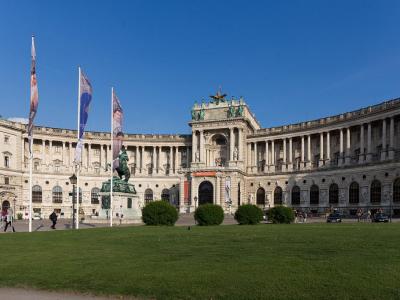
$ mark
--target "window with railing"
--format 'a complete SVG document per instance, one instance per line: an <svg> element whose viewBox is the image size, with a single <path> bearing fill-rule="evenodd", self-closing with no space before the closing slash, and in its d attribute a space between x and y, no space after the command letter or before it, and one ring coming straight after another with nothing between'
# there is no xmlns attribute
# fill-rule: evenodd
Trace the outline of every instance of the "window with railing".
<svg viewBox="0 0 400 300"><path fill-rule="evenodd" d="M32 187L32 202L37 203L41 203L42 201L42 190L40 186L38 185L36 185Z"/></svg>

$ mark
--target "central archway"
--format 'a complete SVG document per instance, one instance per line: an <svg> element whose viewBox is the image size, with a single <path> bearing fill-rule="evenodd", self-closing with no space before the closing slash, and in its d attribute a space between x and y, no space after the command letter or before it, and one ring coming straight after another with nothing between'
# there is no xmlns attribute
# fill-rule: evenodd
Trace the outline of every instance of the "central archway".
<svg viewBox="0 0 400 300"><path fill-rule="evenodd" d="M199 203L198 204L200 205L208 203L213 203L213 186L211 182L207 181L203 181L199 186L198 190L199 200L198 199Z"/></svg>

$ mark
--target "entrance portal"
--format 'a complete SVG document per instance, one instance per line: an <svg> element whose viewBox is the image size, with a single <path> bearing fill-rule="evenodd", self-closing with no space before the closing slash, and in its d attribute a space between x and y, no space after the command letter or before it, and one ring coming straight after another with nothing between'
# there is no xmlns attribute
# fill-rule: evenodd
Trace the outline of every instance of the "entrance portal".
<svg viewBox="0 0 400 300"><path fill-rule="evenodd" d="M2 210L6 210L6 209L10 208L10 202L6 200L4 202L3 200L2 206Z"/></svg>
<svg viewBox="0 0 400 300"><path fill-rule="evenodd" d="M209 203L213 204L213 186L210 181L205 181L201 183L198 190L199 198L199 205Z"/></svg>

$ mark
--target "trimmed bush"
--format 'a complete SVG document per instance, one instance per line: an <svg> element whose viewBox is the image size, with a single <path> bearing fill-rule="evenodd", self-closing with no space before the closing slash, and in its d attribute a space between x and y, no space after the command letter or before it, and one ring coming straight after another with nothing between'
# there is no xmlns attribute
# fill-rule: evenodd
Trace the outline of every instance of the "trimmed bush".
<svg viewBox="0 0 400 300"><path fill-rule="evenodd" d="M195 219L198 225L202 226L219 225L223 222L224 218L224 213L222 207L218 205L210 204L203 204L205 205L200 205L196 210L194 216Z"/></svg>
<svg viewBox="0 0 400 300"><path fill-rule="evenodd" d="M178 213L175 207L165 201L155 201L147 204L142 210L142 218L143 222L147 225L162 225L173 226L178 219Z"/></svg>
<svg viewBox="0 0 400 300"><path fill-rule="evenodd" d="M23 214L21 213L17 213L17 220L22 220L23 218Z"/></svg>
<svg viewBox="0 0 400 300"><path fill-rule="evenodd" d="M246 204L239 207L235 213L234 217L237 222L241 225L254 225L260 223L263 219L263 212L260 208L255 205L250 204Z"/></svg>
<svg viewBox="0 0 400 300"><path fill-rule="evenodd" d="M277 206L273 208L271 208L268 212L268 220L274 223L284 223L288 224L294 221L294 213L292 209L288 207L282 206Z"/></svg>

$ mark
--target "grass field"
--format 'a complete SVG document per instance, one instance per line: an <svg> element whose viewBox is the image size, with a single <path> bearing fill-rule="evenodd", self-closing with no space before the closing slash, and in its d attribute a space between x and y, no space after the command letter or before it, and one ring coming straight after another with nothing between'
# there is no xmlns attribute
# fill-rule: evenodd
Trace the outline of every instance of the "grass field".
<svg viewBox="0 0 400 300"><path fill-rule="evenodd" d="M190 231L183 227L136 227L91 229L78 231L65 231L7 234L0 235L0 249L2 256L0 286L26 286L51 290L70 290L98 294L131 295L143 298L172 299L400 299L400 224L316 224L194 227Z"/></svg>

